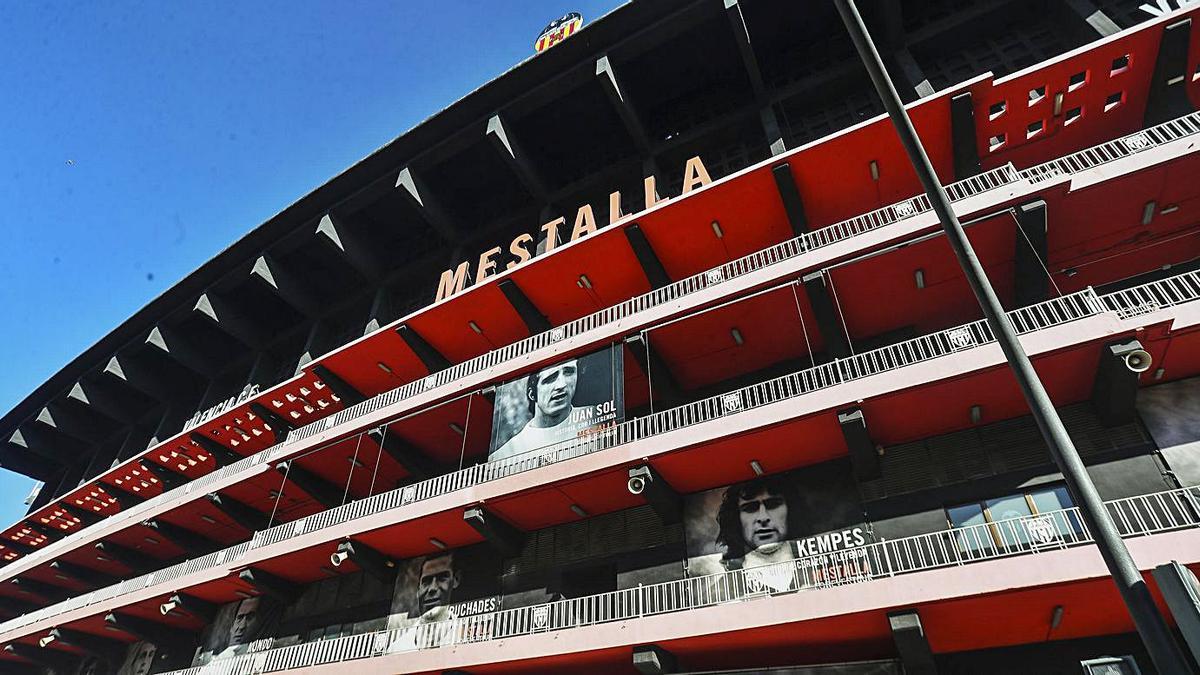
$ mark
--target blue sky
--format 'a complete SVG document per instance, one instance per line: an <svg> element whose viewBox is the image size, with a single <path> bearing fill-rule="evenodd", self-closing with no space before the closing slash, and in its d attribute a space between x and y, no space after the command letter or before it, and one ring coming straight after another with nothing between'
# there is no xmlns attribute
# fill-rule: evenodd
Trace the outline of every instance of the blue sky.
<svg viewBox="0 0 1200 675"><path fill-rule="evenodd" d="M0 14L0 219L5 254L0 264L0 348L6 375L0 382L0 409L6 413L40 383L154 297L264 220L409 128L530 55L540 28L568 11L579 11L588 23L620 4L619 0L579 0L292 2L12 2ZM32 480L0 469L0 528L20 518Z"/></svg>

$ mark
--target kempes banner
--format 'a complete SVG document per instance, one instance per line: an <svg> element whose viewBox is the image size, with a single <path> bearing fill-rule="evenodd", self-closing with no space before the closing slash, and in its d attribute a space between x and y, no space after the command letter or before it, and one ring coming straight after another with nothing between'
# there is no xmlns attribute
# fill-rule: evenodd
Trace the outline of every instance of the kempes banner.
<svg viewBox="0 0 1200 675"><path fill-rule="evenodd" d="M624 420L623 371L623 350L611 346L601 351L549 365L524 377L500 385L496 391L491 440L489 447L489 460L503 459L597 432Z"/></svg>
<svg viewBox="0 0 1200 675"><path fill-rule="evenodd" d="M778 474L755 477L736 484L689 495L685 498L684 521L689 576L702 576L744 569L745 594L793 590L812 583L827 583L868 572L862 548L873 540L863 521L863 512L847 462L840 460Z"/></svg>

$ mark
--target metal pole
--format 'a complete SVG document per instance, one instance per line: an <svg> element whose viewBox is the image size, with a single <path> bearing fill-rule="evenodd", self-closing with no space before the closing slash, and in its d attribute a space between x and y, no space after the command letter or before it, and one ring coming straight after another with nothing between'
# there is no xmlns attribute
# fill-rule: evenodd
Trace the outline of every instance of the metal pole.
<svg viewBox="0 0 1200 675"><path fill-rule="evenodd" d="M1082 461L1008 319L959 221L888 75L853 0L833 0L884 105L968 281L1005 356L1016 377L1037 424L1075 500L1158 671L1165 674L1188 674L1190 670L1179 647L1158 611L1142 577L1102 502Z"/></svg>

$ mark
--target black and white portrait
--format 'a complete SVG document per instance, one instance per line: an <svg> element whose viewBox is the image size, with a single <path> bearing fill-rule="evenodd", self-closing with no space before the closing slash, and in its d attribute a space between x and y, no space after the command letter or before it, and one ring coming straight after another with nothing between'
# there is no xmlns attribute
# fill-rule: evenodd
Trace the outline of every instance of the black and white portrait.
<svg viewBox="0 0 1200 675"><path fill-rule="evenodd" d="M526 376L497 387L489 454L489 460L503 459L560 443L624 420L622 350L610 347L602 351L546 366Z"/></svg>
<svg viewBox="0 0 1200 675"><path fill-rule="evenodd" d="M157 651L155 644L145 641L138 641L129 646L124 660L116 675L149 675L152 671Z"/></svg>
<svg viewBox="0 0 1200 675"><path fill-rule="evenodd" d="M283 608L279 601L267 596L255 596L221 606L212 622L206 629L204 639L195 660L195 665L204 665L211 661L258 650L266 647L278 624Z"/></svg>
<svg viewBox="0 0 1200 675"><path fill-rule="evenodd" d="M685 500L684 522L689 576L701 576L736 570L758 570L752 575L755 582L766 590L779 591L794 589L800 578L787 561L820 561L820 556L861 547L870 540L863 522L863 513L846 461L836 461L783 473L755 477L727 486L689 495Z"/></svg>
<svg viewBox="0 0 1200 675"><path fill-rule="evenodd" d="M484 545L446 551L412 559L400 568L394 588L388 627L393 628L418 620L430 623L466 613L478 613L477 601L482 598L491 598L498 594L499 559Z"/></svg>

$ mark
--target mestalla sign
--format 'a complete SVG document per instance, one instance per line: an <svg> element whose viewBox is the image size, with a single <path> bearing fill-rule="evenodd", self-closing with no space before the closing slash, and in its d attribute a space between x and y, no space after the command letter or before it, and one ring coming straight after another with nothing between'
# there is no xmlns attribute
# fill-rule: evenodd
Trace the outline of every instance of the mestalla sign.
<svg viewBox="0 0 1200 675"><path fill-rule="evenodd" d="M482 252L477 259L464 261L442 273L439 281L435 303L460 292L470 285L479 283L503 270L510 270L532 259L536 254L538 237L530 233L521 233L505 246L498 245ZM598 228L593 204L584 204L577 209L569 229L567 218L561 217L541 225L538 232L545 242L544 252L548 253L564 242L571 242L594 233ZM708 172L699 156L687 160L684 167L681 196L712 182ZM668 199L658 195L655 176L647 176L643 180L646 210ZM621 210L621 192L615 191L608 196L608 223L613 224L625 217Z"/></svg>

